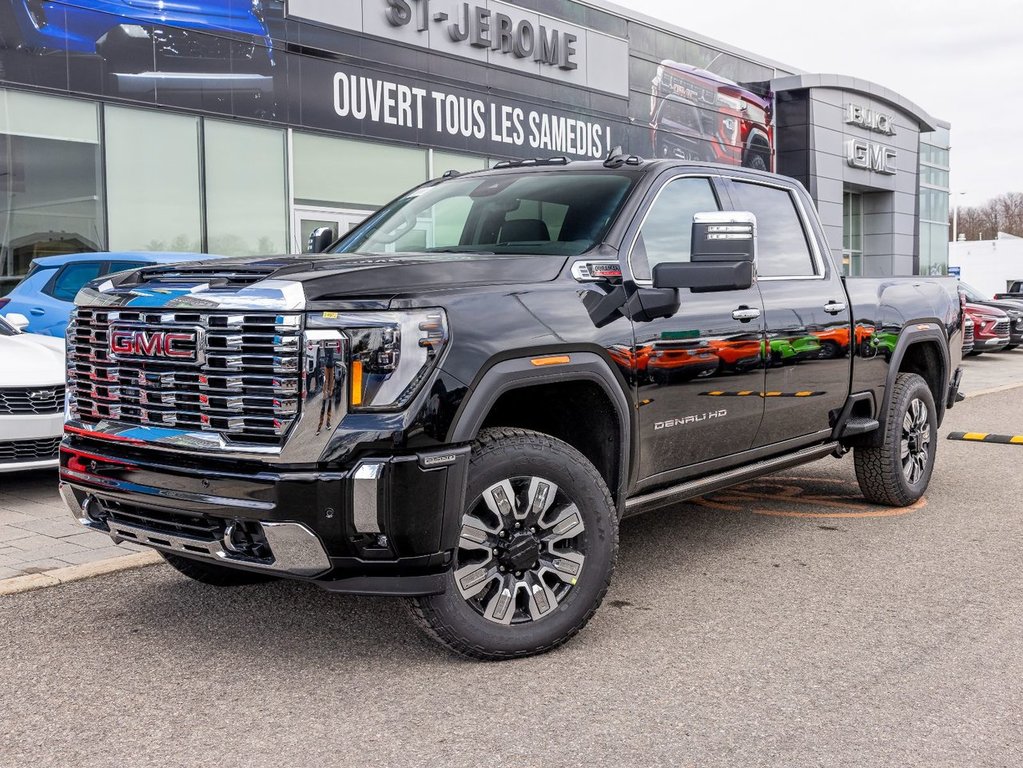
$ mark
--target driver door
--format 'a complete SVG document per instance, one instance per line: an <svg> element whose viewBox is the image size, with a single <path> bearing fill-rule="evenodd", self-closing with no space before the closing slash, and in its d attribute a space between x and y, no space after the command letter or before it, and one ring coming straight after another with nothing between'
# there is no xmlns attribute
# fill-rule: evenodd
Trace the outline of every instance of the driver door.
<svg viewBox="0 0 1023 768"><path fill-rule="evenodd" d="M765 337L762 300L756 283L750 289L699 293L680 288L680 306L673 316L648 322L635 322L636 345L648 361L638 381L641 484L649 487L700 471L700 464L725 458L752 447L764 413L764 379L763 352ZM662 262L689 261L694 214L721 210L721 189L711 177L676 176L658 189L631 247L629 263L639 290L651 286L652 267Z"/></svg>

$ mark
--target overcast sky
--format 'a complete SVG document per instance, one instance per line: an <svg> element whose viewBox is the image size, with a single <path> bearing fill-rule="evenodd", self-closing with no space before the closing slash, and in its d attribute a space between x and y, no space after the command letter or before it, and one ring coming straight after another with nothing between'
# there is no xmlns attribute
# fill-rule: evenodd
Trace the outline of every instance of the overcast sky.
<svg viewBox="0 0 1023 768"><path fill-rule="evenodd" d="M872 80L900 93L934 116L952 123L952 193L962 206L980 204L1003 192L1023 191L1023 2L1019 0L982 0L973 4L950 0L858 0L844 4L805 0L734 0L712 2L687 0L616 0L621 5L811 73L836 73Z"/></svg>

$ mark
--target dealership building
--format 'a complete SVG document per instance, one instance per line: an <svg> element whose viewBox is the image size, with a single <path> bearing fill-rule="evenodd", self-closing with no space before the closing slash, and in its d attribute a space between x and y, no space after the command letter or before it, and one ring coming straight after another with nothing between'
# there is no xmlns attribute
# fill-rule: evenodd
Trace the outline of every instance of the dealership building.
<svg viewBox="0 0 1023 768"><path fill-rule="evenodd" d="M312 229L325 225L346 231L403 190L450 170L477 171L505 159L562 156L571 160L600 159L616 146L641 157L674 157L774 170L802 181L818 205L834 255L849 275L944 274L948 264L949 128L905 96L854 75L811 74L599 0L474 0L238 0L6 0L0 9L0 293L4 294L40 255L106 250L200 251L228 255L301 252Z"/></svg>

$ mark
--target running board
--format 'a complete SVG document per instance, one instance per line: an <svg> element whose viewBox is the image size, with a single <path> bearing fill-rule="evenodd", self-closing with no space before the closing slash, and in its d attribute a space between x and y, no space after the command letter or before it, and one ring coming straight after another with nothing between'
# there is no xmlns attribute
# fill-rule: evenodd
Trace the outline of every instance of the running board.
<svg viewBox="0 0 1023 768"><path fill-rule="evenodd" d="M690 481L627 499L625 506L625 517L638 514L726 488L766 474L813 461L833 453L840 445L836 442L830 442L793 453L764 460L706 477Z"/></svg>

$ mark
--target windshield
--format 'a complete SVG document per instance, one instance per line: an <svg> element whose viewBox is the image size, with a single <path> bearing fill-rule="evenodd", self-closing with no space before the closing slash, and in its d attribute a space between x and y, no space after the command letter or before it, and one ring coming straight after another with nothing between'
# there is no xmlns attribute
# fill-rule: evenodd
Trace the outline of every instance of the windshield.
<svg viewBox="0 0 1023 768"><path fill-rule="evenodd" d="M0 336L13 336L18 334L19 332L14 328L0 315Z"/></svg>
<svg viewBox="0 0 1023 768"><path fill-rule="evenodd" d="M600 172L539 172L469 177L415 189L383 209L336 245L332 252L359 254L431 253L474 253L547 255L580 255L601 242L639 175L635 172Z"/></svg>

